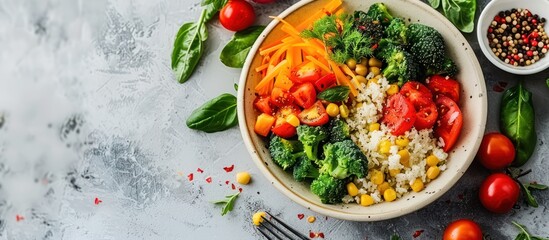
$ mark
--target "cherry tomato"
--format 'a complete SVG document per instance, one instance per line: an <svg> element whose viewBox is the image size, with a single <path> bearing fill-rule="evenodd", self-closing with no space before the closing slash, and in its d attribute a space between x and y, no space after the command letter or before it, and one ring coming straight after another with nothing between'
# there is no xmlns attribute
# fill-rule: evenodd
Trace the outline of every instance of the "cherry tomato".
<svg viewBox="0 0 549 240"><path fill-rule="evenodd" d="M271 106L270 97L258 96L257 96L254 101L254 107L262 113L271 114L273 113L273 109Z"/></svg>
<svg viewBox="0 0 549 240"><path fill-rule="evenodd" d="M321 92L335 85L336 83L336 78L334 74L332 73L331 73L324 76L319 79L314 83L316 88L319 91L317 92Z"/></svg>
<svg viewBox="0 0 549 240"><path fill-rule="evenodd" d="M289 92L284 90L280 88L274 87L271 93L271 103L276 106L280 107L291 104L295 101L294 100L293 96Z"/></svg>
<svg viewBox="0 0 549 240"><path fill-rule="evenodd" d="M294 98L296 103L303 108L308 108L314 104L316 100L316 92L315 88L313 84L309 82L308 82L295 86L293 86L290 91Z"/></svg>
<svg viewBox="0 0 549 240"><path fill-rule="evenodd" d="M253 0L254 2L262 4L266 4L275 2L277 0Z"/></svg>
<svg viewBox="0 0 549 240"><path fill-rule="evenodd" d="M520 192L520 188L517 182L507 175L502 173L494 173L487 177L481 185L479 192L479 197L482 204L486 209L492 212L497 213L506 213L510 211L516 203L518 199Z"/></svg>
<svg viewBox="0 0 549 240"><path fill-rule="evenodd" d="M245 29L249 27L254 23L255 19L255 13L253 7L248 2L241 0L230 0L220 11L219 16L219 20L222 25L228 30L233 31L240 31Z"/></svg>
<svg viewBox="0 0 549 240"><path fill-rule="evenodd" d="M323 105L320 101L316 101L314 105L311 106L311 107L304 110L298 115L300 122L310 126L320 126L326 124L329 120L329 116L326 111L324 106Z"/></svg>
<svg viewBox="0 0 549 240"><path fill-rule="evenodd" d="M272 132L276 135L283 138L290 138L296 135L297 132L295 127L289 123L283 118L278 117L276 121L274 127L272 128Z"/></svg>
<svg viewBox="0 0 549 240"><path fill-rule="evenodd" d="M443 240L483 240L483 235L481 229L474 221L467 219L461 219L455 221L448 225L444 232L443 236Z"/></svg>
<svg viewBox="0 0 549 240"><path fill-rule="evenodd" d="M427 86L435 96L441 94L451 99L458 104L460 97L460 87L459 83L455 80L438 75L432 75L427 81Z"/></svg>
<svg viewBox="0 0 549 240"><path fill-rule="evenodd" d="M284 119L291 114L298 116L301 111L299 107L293 104L288 104L290 105L286 105L279 108L276 113L275 116L279 118L284 118Z"/></svg>
<svg viewBox="0 0 549 240"><path fill-rule="evenodd" d="M428 102L417 106L416 107L416 120L414 124L414 126L417 130L428 129L432 128L436 122L436 121L438 117L438 112L435 103L431 101Z"/></svg>
<svg viewBox="0 0 549 240"><path fill-rule="evenodd" d="M319 68L312 62L305 62L291 69L289 79L296 83L313 82L318 80L321 76L321 72Z"/></svg>
<svg viewBox="0 0 549 240"><path fill-rule="evenodd" d="M500 133L490 133L485 135L482 141L480 148L478 152L478 156L481 164L488 169L493 170L497 170L502 169L506 167L511 164L515 157L515 149L513 144L511 140L504 135Z"/></svg>
<svg viewBox="0 0 549 240"><path fill-rule="evenodd" d="M435 135L440 138L441 138L444 144L443 149L446 153L450 150L456 142L459 137L463 123L463 117L461 111L458 106L454 101L447 97L443 95L439 95L434 103L436 103L439 116L435 130Z"/></svg>
<svg viewBox="0 0 549 240"><path fill-rule="evenodd" d="M387 125L393 135L402 135L407 131L411 129L415 122L416 118L416 112L413 105L403 94L398 93L389 97L383 111L384 115L381 121Z"/></svg>
<svg viewBox="0 0 549 240"><path fill-rule="evenodd" d="M402 87L400 91L400 93L410 100L414 106L416 105L420 105L425 102L432 101L432 94L431 92L426 86L419 82L414 81L410 81L405 83Z"/></svg>

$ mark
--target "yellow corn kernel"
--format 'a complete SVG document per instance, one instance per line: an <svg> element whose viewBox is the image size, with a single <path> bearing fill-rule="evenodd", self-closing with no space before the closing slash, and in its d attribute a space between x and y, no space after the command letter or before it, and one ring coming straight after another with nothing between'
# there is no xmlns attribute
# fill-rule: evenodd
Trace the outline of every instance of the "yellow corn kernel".
<svg viewBox="0 0 549 240"><path fill-rule="evenodd" d="M287 122L293 126L295 127L299 126L300 122L299 118L294 114L291 114L286 117L286 122Z"/></svg>
<svg viewBox="0 0 549 240"><path fill-rule="evenodd" d="M362 107L364 105L362 104L364 103L360 102L356 104L355 107L357 109Z"/></svg>
<svg viewBox="0 0 549 240"><path fill-rule="evenodd" d="M433 155L431 155L427 157L426 160L427 165L432 167L433 166L437 166L439 162L439 159L435 156Z"/></svg>
<svg viewBox="0 0 549 240"><path fill-rule="evenodd" d="M399 92L399 88L397 84L391 84L388 90L387 89L387 94L390 95L390 96L395 94Z"/></svg>
<svg viewBox="0 0 549 240"><path fill-rule="evenodd" d="M250 174L247 172L240 172L236 174L236 181L241 184L246 185L250 182L251 178Z"/></svg>
<svg viewBox="0 0 549 240"><path fill-rule="evenodd" d="M326 110L327 114L331 117L336 117L340 112L338 105L334 103L329 103L326 108Z"/></svg>
<svg viewBox="0 0 549 240"><path fill-rule="evenodd" d="M404 147L408 146L409 142L409 139L406 137L398 137L395 141L396 145L398 145L400 147Z"/></svg>
<svg viewBox="0 0 549 240"><path fill-rule="evenodd" d="M307 219L308 222L311 223L315 222L316 221L316 217L313 216L309 216Z"/></svg>
<svg viewBox="0 0 549 240"><path fill-rule="evenodd" d="M421 179L417 178L410 184L410 185L413 191L415 192L419 192L419 191L423 190L424 186L424 184Z"/></svg>
<svg viewBox="0 0 549 240"><path fill-rule="evenodd" d="M388 154L390 152L391 142L387 140L382 140L379 145L379 152L381 153Z"/></svg>
<svg viewBox="0 0 549 240"><path fill-rule="evenodd" d="M373 57L368 60L368 65L371 67L376 67L381 68L382 64L382 62L376 58L373 58Z"/></svg>
<svg viewBox="0 0 549 240"><path fill-rule="evenodd" d="M380 129L380 124L378 123L371 123L370 125L369 123L368 130L371 131L376 131Z"/></svg>
<svg viewBox="0 0 549 240"><path fill-rule="evenodd" d="M373 84L378 84L379 78L376 76L368 80L368 85Z"/></svg>
<svg viewBox="0 0 549 240"><path fill-rule="evenodd" d="M368 58L361 58L358 64L362 65L367 67L368 65L368 60L369 62Z"/></svg>
<svg viewBox="0 0 549 240"><path fill-rule="evenodd" d="M393 188L389 188L387 189L383 192L383 196L385 200L385 201L390 202L394 201L396 198L396 192Z"/></svg>
<svg viewBox="0 0 549 240"><path fill-rule="evenodd" d="M429 179L433 180L433 179L437 178L440 173L440 168L436 166L432 166L430 167L429 167L426 173L426 175Z"/></svg>
<svg viewBox="0 0 549 240"><path fill-rule="evenodd" d="M369 72L371 72L375 75L379 75L381 72L379 67L370 67L369 70Z"/></svg>
<svg viewBox="0 0 549 240"><path fill-rule="evenodd" d="M389 173L391 177L395 177L396 175L400 173L400 169L391 169L390 168Z"/></svg>
<svg viewBox="0 0 549 240"><path fill-rule="evenodd" d="M339 111L342 118L347 118L349 115L349 111L348 107L344 104L343 104L339 106Z"/></svg>
<svg viewBox="0 0 549 240"><path fill-rule="evenodd" d="M367 84L368 81L365 77L360 75L357 75L353 78L356 78L354 79L360 83Z"/></svg>
<svg viewBox="0 0 549 240"><path fill-rule="evenodd" d="M354 196L353 197L358 195L358 189L356 185L352 182L351 182L346 185L347 191L350 196Z"/></svg>
<svg viewBox="0 0 549 240"><path fill-rule="evenodd" d="M400 155L400 162L403 166L408 167L410 167L410 154L408 150L407 149L403 149L403 150L398 151L398 155Z"/></svg>
<svg viewBox="0 0 549 240"><path fill-rule="evenodd" d="M365 206L369 206L373 204L374 204L374 200L370 195L364 194L366 195L361 195L360 198L360 205Z"/></svg>
<svg viewBox="0 0 549 240"><path fill-rule="evenodd" d="M379 185L383 183L384 181L384 173L380 171L376 170L373 170L371 173L371 180L374 184Z"/></svg>
<svg viewBox="0 0 549 240"><path fill-rule="evenodd" d="M384 191L390 188L390 186L388 182L383 182L382 184L378 185L378 187L377 188L380 193L384 193Z"/></svg>
<svg viewBox="0 0 549 240"><path fill-rule="evenodd" d="M267 216L265 212L256 212L252 217L253 224L257 226L259 226L263 221L263 217Z"/></svg>

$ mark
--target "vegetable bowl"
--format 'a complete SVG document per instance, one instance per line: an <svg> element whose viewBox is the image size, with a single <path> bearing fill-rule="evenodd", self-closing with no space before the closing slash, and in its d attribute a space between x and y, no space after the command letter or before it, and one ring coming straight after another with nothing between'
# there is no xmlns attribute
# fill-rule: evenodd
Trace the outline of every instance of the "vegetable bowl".
<svg viewBox="0 0 549 240"><path fill-rule="evenodd" d="M287 32L283 28L283 24L298 24L330 4L333 0L318 0L316 1L301 1L285 11L268 26L260 36L252 48L244 66L239 84L238 99L238 115L242 136L247 148L258 167L276 188L295 202L314 211L335 218L358 221L375 221L397 217L420 209L438 198L453 186L465 172L474 158L483 136L486 120L487 103L486 92L482 71L473 51L465 39L455 27L439 13L419 1L407 1L395 0L383 2L393 15L400 17L407 23L420 23L435 28L445 40L446 52L461 70L456 77L460 81L459 100L463 121L459 138L451 140L453 147L447 148L443 145L445 153L444 171L439 174L438 168L433 180L416 192L398 193L399 197L383 196L386 200L367 206L355 203L341 203L317 196L311 192L309 183L296 181L290 171L284 171L279 161L273 161L269 147L270 141L268 135L270 130L258 132L256 121L261 115L256 109L257 86L265 77L257 70L264 66L259 51L269 47L277 40L286 36ZM365 11L377 1L345 0L342 6L346 11L361 10ZM311 102L302 99L298 104L308 109L317 105L323 109L321 101ZM336 150L338 146L353 146L348 139L329 146ZM295 135L295 132L279 131L271 130L278 136ZM300 117L300 122L309 125L321 124ZM405 130L393 130L393 134L402 134ZM299 77L308 76L306 70ZM347 110L341 108L341 116ZM399 116L395 115L394 119L398 120ZM359 74L359 68L354 72ZM351 70L348 74L354 74Z"/></svg>

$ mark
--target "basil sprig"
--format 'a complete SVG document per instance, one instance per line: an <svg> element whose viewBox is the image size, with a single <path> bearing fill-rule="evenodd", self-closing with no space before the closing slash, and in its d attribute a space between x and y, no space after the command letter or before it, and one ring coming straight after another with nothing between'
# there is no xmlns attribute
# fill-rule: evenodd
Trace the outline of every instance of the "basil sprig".
<svg viewBox="0 0 549 240"><path fill-rule="evenodd" d="M317 95L317 98L331 102L339 102L344 101L348 98L350 91L349 87L347 86L336 86L327 89L321 92Z"/></svg>
<svg viewBox="0 0 549 240"><path fill-rule="evenodd" d="M220 55L220 59L222 63L229 67L238 68L242 68L249 52L256 39L257 39L264 29L264 26L252 26L242 31L236 32L233 37L223 49Z"/></svg>
<svg viewBox="0 0 549 240"><path fill-rule="evenodd" d="M453 23L455 27L456 27L463 32L468 33L472 32L474 29L474 20L476 9L476 0L428 0L429 4L435 9L439 8L440 5L442 5L442 11L445 16L449 21Z"/></svg>
<svg viewBox="0 0 549 240"><path fill-rule="evenodd" d="M515 240L549 240L549 238L545 238L536 236L532 236L527 230L525 226L518 223L514 221L511 222L522 232L516 236Z"/></svg>
<svg viewBox="0 0 549 240"><path fill-rule="evenodd" d="M531 190L547 190L549 186L545 185L536 183L526 183L526 184L519 181L520 182L518 182L525 195L525 200L528 205L536 208L539 206L537 201L533 195L532 196Z"/></svg>
<svg viewBox="0 0 549 240"><path fill-rule="evenodd" d="M236 193L231 195L229 195L225 196L225 199L220 200L212 202L215 204L222 204L224 205L222 209L221 215L223 216L229 212L233 210L235 201L239 195L239 192Z"/></svg>
<svg viewBox="0 0 549 240"><path fill-rule="evenodd" d="M237 124L237 112L236 108L237 104L237 100L235 96L225 93L205 103L201 106L193 111L186 121L186 124L189 128L202 131L209 133L221 131L231 128Z"/></svg>
<svg viewBox="0 0 549 240"><path fill-rule="evenodd" d="M513 162L513 166L521 166L525 164L533 153L536 146L537 138L535 127L535 120L534 107L532 101L532 94L523 87L522 83L519 82L517 86L507 89L502 96L500 111L501 130L506 136L510 138L514 145L516 150L516 156Z"/></svg>

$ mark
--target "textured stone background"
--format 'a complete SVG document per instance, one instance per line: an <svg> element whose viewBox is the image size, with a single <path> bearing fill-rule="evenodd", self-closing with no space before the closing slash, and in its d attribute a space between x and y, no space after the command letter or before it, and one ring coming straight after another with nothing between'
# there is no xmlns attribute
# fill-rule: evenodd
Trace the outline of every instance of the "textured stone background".
<svg viewBox="0 0 549 240"><path fill-rule="evenodd" d="M255 210L266 209L282 217L302 231L323 231L328 239L388 239L391 233L397 232L405 239L410 239L416 230L425 230L418 239L437 239L450 221L465 217L475 219L493 239L510 239L518 233L510 222L514 220L526 225L531 231L543 236L549 236L548 214L549 192L535 192L541 207L533 208L520 204L521 208L504 215L492 215L482 208L476 196L478 187L488 172L474 162L464 177L442 198L421 210L397 219L372 223L357 223L322 217L292 202L275 190L257 170L243 145L237 127L221 133L207 134L188 129L184 123L191 111L204 102L224 92L234 93L233 84L237 82L240 70L224 67L218 59L219 53L232 34L222 28L217 21L212 21L205 55L193 77L182 86L176 82L169 65L174 35L183 22L197 20L200 11L199 0L93 0L0 0L0 7L0 175L0 239L255 239L259 237L250 223L250 217ZM536 153L525 167L535 169L525 180L535 180L549 184L548 154L549 130L549 90L542 81L549 76L549 71L535 75L522 77L505 73L492 66L480 52L474 34L467 34L484 70L490 103L487 132L497 130L499 100L502 94L492 90L501 80L512 85L522 78L533 93L537 112L538 145ZM233 181L235 172L246 170L252 173L253 184L245 186L233 212L221 218L219 208L209 202L234 191L224 181ZM282 0L272 5L257 6L258 23L267 24L269 15L276 15L296 1ZM318 220L313 225L297 218L300 213L317 216ZM234 164L234 173L226 173L222 168ZM481 0L477 5L480 10L489 1ZM186 180L189 173L194 173L194 182ZM213 179L210 185L205 180L208 176ZM103 202L94 205L95 197Z"/></svg>

